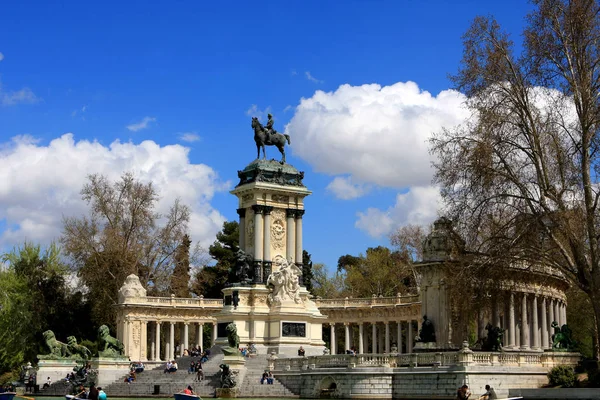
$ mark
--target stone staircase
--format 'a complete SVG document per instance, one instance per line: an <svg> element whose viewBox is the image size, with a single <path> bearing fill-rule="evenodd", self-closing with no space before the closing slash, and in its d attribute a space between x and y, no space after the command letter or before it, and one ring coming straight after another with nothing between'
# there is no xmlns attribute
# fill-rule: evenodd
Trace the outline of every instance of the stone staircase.
<svg viewBox="0 0 600 400"><path fill-rule="evenodd" d="M260 382L263 372L268 368L268 355L262 354L254 357L246 358L246 364L247 372L245 378L240 387L240 397L247 397L270 398L298 398L299 396L295 395L275 378L273 385L268 385L267 383L261 384Z"/></svg>
<svg viewBox="0 0 600 400"><path fill-rule="evenodd" d="M219 365L222 364L223 356L218 348L214 348L208 361L202 364L205 379L197 383L196 378L196 373L188 373L188 369L191 361L198 361L200 357L182 357L177 359L178 371L170 374L164 372L164 364L154 369L137 374L136 381L131 383L124 382L125 375L117 381L104 388L109 397L149 397L154 395L162 397L171 397L175 393L182 392L189 384L200 397L212 397L215 392L215 388L219 387L220 377L220 370ZM155 393L155 386L159 386L159 393Z"/></svg>

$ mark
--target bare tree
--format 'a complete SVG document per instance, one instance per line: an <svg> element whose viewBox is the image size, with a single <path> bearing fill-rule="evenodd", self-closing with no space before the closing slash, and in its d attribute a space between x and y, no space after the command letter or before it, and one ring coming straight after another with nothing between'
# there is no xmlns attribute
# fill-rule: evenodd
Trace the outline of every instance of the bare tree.
<svg viewBox="0 0 600 400"><path fill-rule="evenodd" d="M90 205L90 212L88 216L64 218L64 225L61 240L66 254L71 258L72 266L89 290L89 296L93 303L93 319L98 323L114 323L114 310L106 305L116 304L118 290L128 275L133 273L139 276L143 285L154 291L159 293L168 289L174 265L174 255L186 232L190 213L188 207L176 200L167 215L163 216L153 210L158 199L155 189L151 183L145 184L139 181L130 173L125 173L118 182L110 182L106 177L99 175L89 175L88 182L81 191L82 199Z"/></svg>
<svg viewBox="0 0 600 400"><path fill-rule="evenodd" d="M467 96L466 105L472 112L472 118L461 126L445 130L432 138L432 152L437 156L435 181L441 185L448 212L466 239L468 251L479 256L479 261L497 266L518 262L546 266L560 273L589 296L594 312L597 332L600 324L600 249L598 245L600 230L598 207L600 192L598 185L599 162L598 144L600 76L600 7L595 0L535 0L535 9L528 17L522 54L515 54L513 43L492 18L477 18L464 36L464 53L460 70L453 78L457 88ZM598 358L598 345L594 354Z"/></svg>

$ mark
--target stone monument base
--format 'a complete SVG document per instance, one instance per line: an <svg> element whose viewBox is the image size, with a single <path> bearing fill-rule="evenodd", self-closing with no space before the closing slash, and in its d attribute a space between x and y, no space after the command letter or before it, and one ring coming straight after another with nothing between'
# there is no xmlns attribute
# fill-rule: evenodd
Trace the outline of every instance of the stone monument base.
<svg viewBox="0 0 600 400"><path fill-rule="evenodd" d="M442 352L454 350L447 347L445 348L438 346L436 342L418 342L414 345L413 350L413 352L417 353L432 352Z"/></svg>
<svg viewBox="0 0 600 400"><path fill-rule="evenodd" d="M97 369L98 371L96 386L104 387L127 375L129 372L130 361L126 358L122 357L118 358L107 358L99 357L97 358L92 358L91 362L92 368Z"/></svg>
<svg viewBox="0 0 600 400"><path fill-rule="evenodd" d="M72 373L74 368L75 368L79 365L76 360L68 359L57 359L53 360L47 359L43 359L38 362L38 369L37 374L38 378L38 382L45 382L49 376L53 383L65 379L68 374Z"/></svg>
<svg viewBox="0 0 600 400"><path fill-rule="evenodd" d="M236 388L217 388L216 391L216 396L219 398L235 398L240 397L240 391L238 387L234 387Z"/></svg>

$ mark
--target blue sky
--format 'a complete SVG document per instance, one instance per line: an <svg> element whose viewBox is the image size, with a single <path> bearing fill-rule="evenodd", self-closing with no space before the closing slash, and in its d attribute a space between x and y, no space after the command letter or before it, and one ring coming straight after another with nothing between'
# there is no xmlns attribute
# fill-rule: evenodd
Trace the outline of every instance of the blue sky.
<svg viewBox="0 0 600 400"><path fill-rule="evenodd" d="M519 1L328 1L210 2L206 1L49 2L12 1L3 3L0 22L0 246L5 250L28 239L45 243L60 234L61 217L86 212L77 195L88 173L100 172L116 178L124 170L133 170L143 179L155 181L164 199L163 209L177 194L195 210L191 228L195 239L208 244L224 219L236 219L236 198L227 192L237 183L237 172L256 157L249 117L257 116L264 120L267 110L275 114L277 130L288 132L293 140L287 161L306 173L305 183L315 193L307 199L303 242L315 262L324 262L333 270L340 254L358 254L370 246L388 243L387 234L405 223L429 223L435 216L435 188L431 188L425 140L433 131L461 121L460 95L449 91L448 74L456 72L462 53L461 37L475 16L493 14L517 42L529 5ZM280 157L274 148L267 149L268 158Z"/></svg>

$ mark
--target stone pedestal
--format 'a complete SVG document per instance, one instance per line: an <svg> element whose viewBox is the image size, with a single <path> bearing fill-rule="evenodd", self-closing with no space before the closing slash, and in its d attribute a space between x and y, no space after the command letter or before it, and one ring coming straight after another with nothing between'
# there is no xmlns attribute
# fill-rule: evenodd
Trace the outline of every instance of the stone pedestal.
<svg viewBox="0 0 600 400"><path fill-rule="evenodd" d="M96 386L104 387L112 383L119 378L123 377L129 373L129 369L130 361L126 358L103 358L100 357L96 358L92 358L91 362L92 368L97 369L98 371Z"/></svg>
<svg viewBox="0 0 600 400"><path fill-rule="evenodd" d="M49 376L53 383L65 378L68 374L72 373L74 368L78 366L77 361L69 359L57 360L43 359L38 362L38 369L37 374L38 378L38 382L45 382Z"/></svg>

